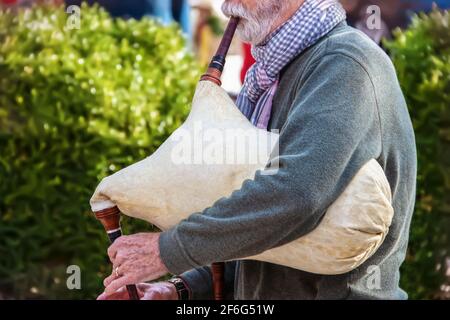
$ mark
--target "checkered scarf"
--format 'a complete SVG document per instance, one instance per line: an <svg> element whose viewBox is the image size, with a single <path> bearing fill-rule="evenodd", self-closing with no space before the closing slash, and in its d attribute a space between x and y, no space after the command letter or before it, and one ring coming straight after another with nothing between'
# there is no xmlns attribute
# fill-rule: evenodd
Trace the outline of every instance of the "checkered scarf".
<svg viewBox="0 0 450 320"><path fill-rule="evenodd" d="M277 89L281 70L303 51L313 45L321 38L328 33L338 24L346 19L345 9L335 0L306 0L294 15L285 23L269 36L263 43L252 48L252 54L257 61L247 72L243 87L237 99L237 104L242 113L258 128L267 129L271 114L273 98Z"/></svg>

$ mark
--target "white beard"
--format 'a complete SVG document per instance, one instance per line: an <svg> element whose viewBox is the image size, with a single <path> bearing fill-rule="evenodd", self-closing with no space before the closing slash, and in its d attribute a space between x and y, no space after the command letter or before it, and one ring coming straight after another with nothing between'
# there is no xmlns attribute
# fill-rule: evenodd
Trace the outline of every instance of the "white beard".
<svg viewBox="0 0 450 320"><path fill-rule="evenodd" d="M283 8L283 1L273 0L259 1L256 8L253 12L249 10L241 3L236 4L225 1L222 6L222 10L225 15L240 17L241 19L237 29L237 35L243 41L256 45L262 43L267 36L271 33L274 22L277 20L281 13Z"/></svg>

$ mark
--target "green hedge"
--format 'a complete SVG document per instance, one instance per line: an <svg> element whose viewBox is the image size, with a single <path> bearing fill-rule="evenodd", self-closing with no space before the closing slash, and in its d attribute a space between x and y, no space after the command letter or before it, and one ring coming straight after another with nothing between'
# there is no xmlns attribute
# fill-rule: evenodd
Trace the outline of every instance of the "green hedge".
<svg viewBox="0 0 450 320"><path fill-rule="evenodd" d="M418 153L418 186L416 208L413 220L408 255L402 270L401 282L412 298L434 298L443 282L445 268L444 257L449 256L450 210L450 17L449 13L436 10L429 15L422 15L415 17L412 26L406 31L397 31L393 40L385 43L393 59L408 103L416 134Z"/></svg>
<svg viewBox="0 0 450 320"><path fill-rule="evenodd" d="M194 89L200 74L198 65L186 49L185 40L176 26L163 27L149 18L140 21L113 19L101 8L83 5L81 9L81 29L70 30L66 28L68 16L63 7L34 7L16 12L0 11L0 293L17 298L93 298L102 288L102 278L111 270L105 253L107 246L106 235L89 210L89 199L100 179L152 153L186 117ZM66 267L71 264L80 265L82 272L82 290L69 291L66 287ZM144 223L126 222L126 232L149 228Z"/></svg>

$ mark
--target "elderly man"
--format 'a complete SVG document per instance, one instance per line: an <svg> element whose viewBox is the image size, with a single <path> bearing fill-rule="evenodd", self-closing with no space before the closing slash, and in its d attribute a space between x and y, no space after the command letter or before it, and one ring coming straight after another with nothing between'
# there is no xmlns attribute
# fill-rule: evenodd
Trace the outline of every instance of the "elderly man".
<svg viewBox="0 0 450 320"><path fill-rule="evenodd" d="M408 296L399 287L399 269L404 259L408 241L409 227L415 201L416 157L414 135L406 104L390 60L369 38L345 24L345 11L336 0L228 0L222 5L225 15L242 17L237 33L243 40L252 43L256 63L249 71L237 102L239 108L257 127L280 130L279 171L274 175L258 174L229 197L217 201L213 206L191 216L167 232L130 235L121 238L107 250L115 270L105 281L106 290L98 299L126 299L124 285L137 282L142 299L212 299L212 286L210 264L214 261L227 261L225 276L227 298L246 299L404 299ZM339 196L360 168L371 159L377 159L384 170L391 188L395 213L389 233L378 251L359 267L345 274L335 275L314 274L268 263L239 259L257 254L292 241L309 233L319 224L327 209ZM156 279L168 272L179 275L168 282L149 284L143 282Z"/></svg>

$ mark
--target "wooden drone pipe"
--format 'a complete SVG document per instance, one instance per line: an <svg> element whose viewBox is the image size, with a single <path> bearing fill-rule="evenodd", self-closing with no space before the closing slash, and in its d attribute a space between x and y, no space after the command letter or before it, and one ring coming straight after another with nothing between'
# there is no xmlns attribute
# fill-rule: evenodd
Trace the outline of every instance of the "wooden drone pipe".
<svg viewBox="0 0 450 320"><path fill-rule="evenodd" d="M211 264L212 280L213 284L213 288L214 300L215 300L219 301L224 300L224 285L225 263L223 262L216 262Z"/></svg>
<svg viewBox="0 0 450 320"><path fill-rule="evenodd" d="M206 73L202 76L200 81L209 81L221 86L221 76L225 65L226 57L236 30L239 22L239 17L232 17L229 22L225 31L222 39L218 49L211 62L208 68Z"/></svg>
<svg viewBox="0 0 450 320"><path fill-rule="evenodd" d="M113 243L118 237L122 236L122 232L120 224L121 213L117 206L111 208L105 209L94 213L97 219L101 222L105 229L107 233L111 243ZM126 286L129 296L130 300L139 300L139 297L137 289L135 285L128 285Z"/></svg>
<svg viewBox="0 0 450 320"><path fill-rule="evenodd" d="M221 86L221 77L225 64L227 55L236 30L239 22L239 17L232 17L229 22L217 51L208 67L207 72L201 77L200 81L209 81ZM224 283L225 263L221 262L217 262L211 264L214 298L216 300L223 300L224 298L223 291L224 293Z"/></svg>

